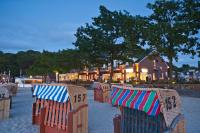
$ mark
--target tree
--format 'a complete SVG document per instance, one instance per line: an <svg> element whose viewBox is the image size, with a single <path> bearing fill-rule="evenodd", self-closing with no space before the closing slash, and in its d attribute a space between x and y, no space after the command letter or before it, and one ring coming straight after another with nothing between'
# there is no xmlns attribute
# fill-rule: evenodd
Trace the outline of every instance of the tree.
<svg viewBox="0 0 200 133"><path fill-rule="evenodd" d="M55 71L61 73L69 72L72 69L78 69L80 66L80 61L79 54L77 50L69 49L65 50L64 50L56 52L43 51L36 59L33 64L30 65L28 69L28 74L35 75L41 75L45 76L49 74L55 73Z"/></svg>
<svg viewBox="0 0 200 133"><path fill-rule="evenodd" d="M35 62L41 53L37 51L29 50L27 51L19 51L16 55L16 61L18 65L20 70L24 70L23 71L25 75L30 66L32 66Z"/></svg>
<svg viewBox="0 0 200 133"><path fill-rule="evenodd" d="M104 56L105 56L102 51L102 46L103 44L100 40L99 42L101 35L101 31L98 30L88 24L87 23L85 27L83 27L83 26L79 28L78 29L75 36L77 38L75 43L74 43L75 45L78 49L79 53L81 56L81 64L86 67L88 68L95 67L100 67L104 64L109 63L105 61L104 60Z"/></svg>
<svg viewBox="0 0 200 133"><path fill-rule="evenodd" d="M198 0L183 0L181 4L182 6L181 10L180 19L182 23L182 28L185 32L186 35L188 35L189 39L188 43L185 43L185 47L184 52L187 53L191 53L193 55L197 54L200 55L199 49L200 49L199 31L200 27L200 1Z"/></svg>
<svg viewBox="0 0 200 133"><path fill-rule="evenodd" d="M180 72L182 72L186 74L189 70L190 69L190 65L188 64L183 64L181 68L180 67Z"/></svg>
<svg viewBox="0 0 200 133"><path fill-rule="evenodd" d="M39 56L34 63L35 64L32 64L28 70L28 74L31 75L35 75L33 76L38 75L47 76L49 72L50 73L53 66L54 68L54 54L50 52L46 51L43 51L43 53L39 55Z"/></svg>
<svg viewBox="0 0 200 133"><path fill-rule="evenodd" d="M92 63L93 66L101 66L104 64L109 64L111 69L110 70L110 83L112 80L114 64L114 60L126 61L130 61L134 54L136 55L135 51L140 52L138 51L142 51L141 47L137 44L139 41L139 35L136 27L135 18L130 15L126 12L116 11L110 11L103 6L100 6L100 15L97 17L92 18L92 24L87 24L85 25L87 26L78 28L77 32L75 35L77 39L76 40L75 45L79 50L83 52L83 54L86 59L86 65L88 62L88 64Z"/></svg>
<svg viewBox="0 0 200 133"><path fill-rule="evenodd" d="M63 50L57 53L57 64L60 69L60 71L64 73L67 72L68 72L73 69L80 69L82 65L81 64L81 55L78 50L74 49L66 49L68 50Z"/></svg>
<svg viewBox="0 0 200 133"><path fill-rule="evenodd" d="M75 49L66 49L68 50L64 50L56 52L43 51L42 53L37 51L30 50L26 51L20 51L16 54L12 53L4 53L0 51L0 73L4 73L8 74L10 70L10 74L15 77L20 75L20 68L22 71L24 76L33 75L37 75L46 76L49 74L55 74L55 71L63 73L70 71L72 69L80 69L80 67L81 55L79 55L79 51Z"/></svg>
<svg viewBox="0 0 200 133"><path fill-rule="evenodd" d="M1 52L0 55L0 73L4 73L4 71L7 75L8 74L10 70L10 74L13 76L18 76L19 74L19 67L16 61L16 59L15 54L7 53L5 53Z"/></svg>
<svg viewBox="0 0 200 133"><path fill-rule="evenodd" d="M173 62L173 60L178 61L178 53L181 52L185 54L189 54L192 53L194 54L193 46L197 45L197 41L190 33L192 32L191 28L186 28L188 25L187 21L184 20L182 16L183 16L182 8L183 8L184 4L180 1L169 0L169 1L162 0L160 1L156 1L156 2L152 4L148 3L147 7L153 11L153 12L149 17L148 27L146 33L144 33L145 39L146 37L147 42L152 48L157 50L160 54L167 57L169 61L169 77L172 78Z"/></svg>

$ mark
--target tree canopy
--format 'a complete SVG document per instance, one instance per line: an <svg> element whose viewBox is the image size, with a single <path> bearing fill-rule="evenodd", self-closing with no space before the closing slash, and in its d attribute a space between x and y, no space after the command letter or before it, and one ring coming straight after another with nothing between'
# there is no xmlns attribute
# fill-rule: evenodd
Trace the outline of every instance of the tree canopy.
<svg viewBox="0 0 200 133"><path fill-rule="evenodd" d="M162 0L158 1L155 1L155 3L150 3L146 6L154 12L147 18L148 20L148 26L144 34L144 37L151 48L155 49L162 55L167 57L169 61L170 72L169 75L171 78L173 67L173 60L179 61L178 60L178 53L189 54L195 55L195 46L198 47L199 45L197 34L200 27L199 23L199 19L198 19L200 11L199 6L199 2L195 0L188 0L180 1L170 0L168 1Z"/></svg>
<svg viewBox="0 0 200 133"><path fill-rule="evenodd" d="M171 78L173 67L173 61L178 61L178 53L195 55L196 54L200 55L200 43L199 37L200 21L200 0L158 0L154 2L146 5L153 13L147 16L132 15L126 11L109 11L106 7L102 6L99 7L99 15L92 18L92 22L79 27L77 30L75 35L76 39L74 43L76 49L71 49L61 50L57 52L52 52L46 51L40 52L31 50L25 51L20 51L16 54L10 53L4 53L0 50L0 72L2 73L10 71L13 76L19 76L21 70L24 75L28 74L35 75L46 75L50 73L54 73L55 71L63 73L68 72L73 69L80 69L97 67L99 68L106 64L111 68L111 78L112 78L114 62L116 60L123 62L133 62L132 58L139 58L145 54L148 50L155 50L160 54L168 58L170 69L170 76Z"/></svg>
<svg viewBox="0 0 200 133"><path fill-rule="evenodd" d="M103 66L103 64L109 64L109 65L111 69L111 76L110 76L112 79L113 68L114 64L114 60L118 60L123 62L130 61L131 58L139 56L142 52L142 47L138 44L140 40L140 35L138 31L139 26L140 22L139 16L135 17L131 16L128 12L124 11L125 12L118 11L120 12L114 11L113 12L104 7L105 6L100 6L99 11L100 9L100 15L96 17L92 18L92 23L90 24L87 23L85 26L81 26L77 31L75 35L77 39L76 40L75 45L78 49L80 52L84 53L84 60L82 60L86 62L85 66L88 63L93 66Z"/></svg>
<svg viewBox="0 0 200 133"><path fill-rule="evenodd" d="M64 50L56 52L52 52L46 51L40 52L31 50L25 51L19 51L19 52L15 54L7 53L0 52L0 73L4 73L8 74L10 70L12 76L20 76L20 70L22 73L22 75L41 75L45 76L48 74L55 73L55 71L62 73L68 72L72 69L80 69L80 60L78 51L73 49L66 49L68 50Z"/></svg>

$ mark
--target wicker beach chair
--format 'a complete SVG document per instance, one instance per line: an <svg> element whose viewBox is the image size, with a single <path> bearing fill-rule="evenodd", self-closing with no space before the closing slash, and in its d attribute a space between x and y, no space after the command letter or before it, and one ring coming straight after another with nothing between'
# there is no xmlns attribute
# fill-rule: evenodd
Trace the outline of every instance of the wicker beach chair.
<svg viewBox="0 0 200 133"><path fill-rule="evenodd" d="M41 125L40 126L40 133L76 133L78 132L83 133L87 133L88 131L88 112L87 95L87 91L85 88L77 86L72 85L56 84L42 84L34 86L34 93L33 93L36 97L36 103L33 104L33 123Z"/></svg>
<svg viewBox="0 0 200 133"><path fill-rule="evenodd" d="M102 83L96 82L94 82L92 86L92 87L94 90L94 100L99 102L103 102L101 103L105 102L109 102L110 91L110 87L109 84Z"/></svg>
<svg viewBox="0 0 200 133"><path fill-rule="evenodd" d="M10 101L9 92L5 86L1 85L0 86L0 120L3 120L9 118L10 110Z"/></svg>
<svg viewBox="0 0 200 133"><path fill-rule="evenodd" d="M172 133L185 133L185 122L184 117L180 110L181 103L180 102L180 98L178 94L175 90L166 89L152 88L137 88L117 86L112 86L111 103L116 106L120 106L121 114L116 116L113 120L114 124L114 133L163 133L167 132Z"/></svg>

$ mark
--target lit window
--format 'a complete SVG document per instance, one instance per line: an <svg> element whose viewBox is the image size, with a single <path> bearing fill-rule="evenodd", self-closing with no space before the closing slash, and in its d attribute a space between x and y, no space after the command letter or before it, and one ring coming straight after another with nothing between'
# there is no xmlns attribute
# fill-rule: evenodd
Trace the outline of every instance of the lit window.
<svg viewBox="0 0 200 133"><path fill-rule="evenodd" d="M149 72L148 71L148 69L144 68L142 68L141 71L145 73Z"/></svg>

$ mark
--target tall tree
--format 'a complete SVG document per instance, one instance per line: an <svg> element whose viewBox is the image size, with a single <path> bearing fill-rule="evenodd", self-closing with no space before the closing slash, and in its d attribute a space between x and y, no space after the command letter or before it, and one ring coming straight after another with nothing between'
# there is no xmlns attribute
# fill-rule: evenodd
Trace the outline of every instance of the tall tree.
<svg viewBox="0 0 200 133"><path fill-rule="evenodd" d="M80 69L81 65L82 67L81 62L81 55L78 50L74 49L66 49L68 50L63 50L57 53L57 62L58 66L63 73L68 72L73 69Z"/></svg>
<svg viewBox="0 0 200 133"><path fill-rule="evenodd" d="M75 45L79 50L83 52L87 60L86 61L87 63L91 63L94 65L102 66L104 64L109 64L111 69L110 76L110 81L112 81L113 72L114 64L114 60L128 61L133 55L133 51L140 51L141 47L136 43L139 42L139 38L136 33L138 32L132 27L133 19L135 19L126 12L116 11L110 11L103 6L100 6L100 15L97 17L92 18L92 24L87 24L85 25L87 26L78 28L77 32L75 35L77 39L75 43ZM125 30L124 31L125 27L125 26L129 28ZM130 33L132 34L127 34Z"/></svg>
<svg viewBox="0 0 200 133"><path fill-rule="evenodd" d="M15 54L7 53L3 53L2 51L0 54L0 73L4 73L4 71L7 75L10 71L10 74L13 76L18 76L19 74L19 66L17 62L16 63L16 59Z"/></svg>
<svg viewBox="0 0 200 133"><path fill-rule="evenodd" d="M197 39L192 36L191 35L191 29L185 27L188 26L187 22L183 19L182 18L182 13L183 3L180 1L171 0L167 1L163 0L159 0L152 4L148 3L147 7L153 11L152 15L150 15L148 19L149 21L148 27L145 36L149 45L154 49L155 49L162 55L167 57L169 61L169 77L172 78L173 62L173 60L178 61L178 53L180 52L188 54L190 53L194 53L193 46L197 45Z"/></svg>
<svg viewBox="0 0 200 133"><path fill-rule="evenodd" d="M17 53L16 53L15 57L16 55L16 61L19 67L19 69L23 71L23 74L27 74L26 73L30 66L32 66L35 62L41 53L37 51L29 50L27 51L20 51Z"/></svg>
<svg viewBox="0 0 200 133"><path fill-rule="evenodd" d="M103 44L104 46L103 41L105 40L101 39L103 40L100 39L103 38L102 33L103 32L99 30L88 24L87 23L85 27L81 26L82 27L78 28L76 35L77 39L75 43L75 45L78 49L81 56L81 64L86 67L89 68L95 67L99 68L100 67L104 64L108 64L109 63L107 59L105 59L107 53L103 51Z"/></svg>
<svg viewBox="0 0 200 133"><path fill-rule="evenodd" d="M8 74L10 70L10 72L11 76L19 76L20 74L20 68L22 71L22 75L26 76L31 75L41 75L45 76L50 73L51 74L56 72L53 71L55 71L63 73L70 71L72 69L79 69L81 65L80 66L81 55L80 55L78 50L74 49L66 49L68 50L64 50L56 52L43 51L42 53L37 51L30 50L26 51L20 51L16 54L12 53L4 53L0 51L0 73L4 73Z"/></svg>
<svg viewBox="0 0 200 133"><path fill-rule="evenodd" d="M55 67L55 63L53 62L55 62L54 58L55 60L55 55L52 53L47 51L43 51L42 55L41 53L40 55L36 60L34 63L35 64L32 64L28 70L28 74L34 75L38 75L47 76L47 74L51 72L51 69Z"/></svg>
<svg viewBox="0 0 200 133"><path fill-rule="evenodd" d="M199 35L200 23L200 1L198 0L184 0L182 1L181 2L181 8L180 19L182 24L182 28L185 32L186 33L183 33L187 35L189 39L188 38L188 43L185 43L185 46L184 51L187 55L187 53L191 53L192 55L197 54L199 55L200 41Z"/></svg>

